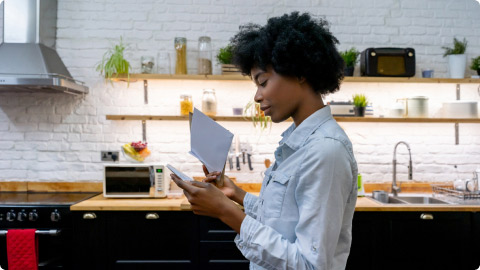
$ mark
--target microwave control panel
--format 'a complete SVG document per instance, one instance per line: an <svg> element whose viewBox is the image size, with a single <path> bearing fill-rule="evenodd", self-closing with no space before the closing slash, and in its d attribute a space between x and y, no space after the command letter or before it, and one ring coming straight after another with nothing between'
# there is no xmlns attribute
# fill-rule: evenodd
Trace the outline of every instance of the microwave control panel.
<svg viewBox="0 0 480 270"><path fill-rule="evenodd" d="M166 197L169 186L168 185L169 181L165 181L165 169L163 165L155 165L157 166L153 166L153 170L155 187L155 197Z"/></svg>

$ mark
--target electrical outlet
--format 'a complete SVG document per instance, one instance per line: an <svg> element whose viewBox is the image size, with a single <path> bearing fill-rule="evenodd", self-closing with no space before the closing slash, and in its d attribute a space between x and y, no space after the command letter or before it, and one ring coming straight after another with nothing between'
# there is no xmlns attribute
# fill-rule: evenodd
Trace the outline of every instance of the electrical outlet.
<svg viewBox="0 0 480 270"><path fill-rule="evenodd" d="M118 162L119 160L119 151L101 151L101 161L107 161Z"/></svg>

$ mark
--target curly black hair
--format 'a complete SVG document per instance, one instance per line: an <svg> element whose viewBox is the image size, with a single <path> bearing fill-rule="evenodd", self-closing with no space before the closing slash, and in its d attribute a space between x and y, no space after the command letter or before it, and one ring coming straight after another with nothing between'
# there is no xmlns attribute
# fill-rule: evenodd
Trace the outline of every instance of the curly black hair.
<svg viewBox="0 0 480 270"><path fill-rule="evenodd" d="M270 18L265 26L261 26L254 24L247 24L240 27L240 31L230 40L233 47L233 62L241 71L245 75L251 76L251 69L255 66L265 71L270 64L274 71L280 75L300 78L304 77L316 93L324 95L337 91L343 78L344 61L336 49L337 40L329 30L327 21L322 19L315 20L307 13L294 12L278 17Z"/></svg>

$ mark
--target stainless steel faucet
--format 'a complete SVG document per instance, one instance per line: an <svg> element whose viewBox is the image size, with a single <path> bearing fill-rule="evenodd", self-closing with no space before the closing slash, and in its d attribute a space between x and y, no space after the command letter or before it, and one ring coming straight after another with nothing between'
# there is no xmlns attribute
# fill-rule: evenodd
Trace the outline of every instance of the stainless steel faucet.
<svg viewBox="0 0 480 270"><path fill-rule="evenodd" d="M396 162L397 164L396 155L396 151L397 147L399 144L403 144L406 145L407 148L409 153L409 167L408 165L409 173L409 180L412 180L412 174L413 176L412 169L412 161L410 147L406 142L402 141L401 141L397 143L394 148L393 163L393 173L392 188L392 192L394 196L398 196L398 193L402 191L401 190L399 186L397 186L396 179Z"/></svg>

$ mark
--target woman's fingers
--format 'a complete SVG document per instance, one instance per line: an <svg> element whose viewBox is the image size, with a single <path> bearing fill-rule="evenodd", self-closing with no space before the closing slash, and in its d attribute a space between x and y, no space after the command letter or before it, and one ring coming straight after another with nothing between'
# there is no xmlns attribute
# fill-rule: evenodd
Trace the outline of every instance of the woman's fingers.
<svg viewBox="0 0 480 270"><path fill-rule="evenodd" d="M203 181L208 183L213 182L216 180L217 176L215 175L208 175Z"/></svg>
<svg viewBox="0 0 480 270"><path fill-rule="evenodd" d="M192 193L197 192L195 191L199 188L193 186L185 181L181 180L179 177L174 174L172 174L170 175L172 179L177 185L177 186L191 194Z"/></svg>
<svg viewBox="0 0 480 270"><path fill-rule="evenodd" d="M202 165L202 166L205 176L208 176L209 172L205 165Z"/></svg>

